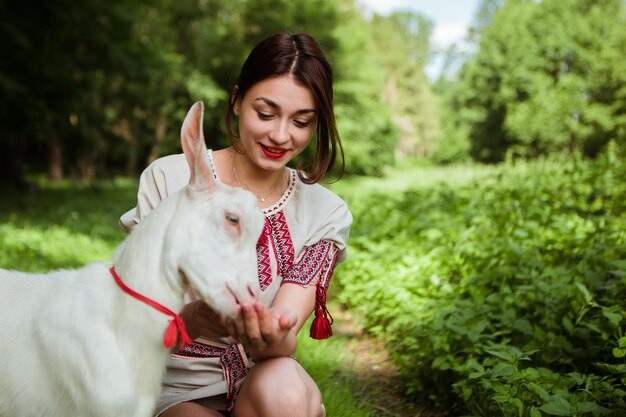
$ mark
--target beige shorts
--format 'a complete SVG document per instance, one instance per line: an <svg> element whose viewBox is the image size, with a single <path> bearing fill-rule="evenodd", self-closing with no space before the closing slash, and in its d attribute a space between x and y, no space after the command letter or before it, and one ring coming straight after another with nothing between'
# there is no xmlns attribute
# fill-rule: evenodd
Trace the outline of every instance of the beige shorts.
<svg viewBox="0 0 626 417"><path fill-rule="evenodd" d="M169 356L167 363L167 370L162 383L162 391L153 415L157 416L172 406L183 402L195 401L217 411L229 411L233 405L239 388L252 363L244 352L240 343L231 345L202 340L197 340L192 344L187 346L182 350Z"/></svg>

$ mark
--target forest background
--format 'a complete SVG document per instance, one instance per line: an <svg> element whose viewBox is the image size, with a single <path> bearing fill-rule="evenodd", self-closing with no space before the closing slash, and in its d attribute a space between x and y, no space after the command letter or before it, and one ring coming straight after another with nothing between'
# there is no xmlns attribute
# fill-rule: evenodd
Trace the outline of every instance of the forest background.
<svg viewBox="0 0 626 417"><path fill-rule="evenodd" d="M280 30L305 30L317 37L332 59L336 74L336 109L347 157L346 174L375 175L402 159L419 157L440 163L467 160L495 163L510 158L534 158L556 152L579 152L595 157L611 139L623 139L626 129L625 78L624 1L510 1L486 0L480 3L469 37L470 52L453 47L441 52L430 45L433 22L414 12L398 12L385 16L364 13L353 0L251 1L188 0L184 1L153 0L142 2L123 0L92 1L79 5L61 0L47 1L32 7L29 1L1 3L0 86L2 93L0 104L0 179L20 184L28 175L44 172L52 179L89 179L120 174L134 176L159 155L179 151L177 132L185 111L193 101L203 100L207 106L205 127L208 146L219 147L227 144L221 121L226 101L240 66L251 46L267 35ZM428 80L423 70L434 54L445 57L439 80Z"/></svg>
<svg viewBox="0 0 626 417"><path fill-rule="evenodd" d="M481 0L466 42L470 48L437 50L431 42L433 21L413 11L380 15L364 12L354 0L143 0L43 1L0 2L0 191L0 266L29 270L76 266L95 259L107 259L123 237L116 228L116 217L134 204L137 174L153 159L179 150L179 129L186 110L198 99L205 102L205 134L209 148L229 144L220 123L235 75L252 45L273 32L306 30L316 37L330 56L336 75L335 106L346 157L345 179L331 186L349 203L356 221L350 239L350 261L337 270L332 298L362 315L367 332L384 340L403 379L403 393L443 415L522 416L626 415L626 160L626 2L622 0ZM436 56L444 63L437 79L425 77L425 67ZM357 416L354 410L343 413L329 406L333 416ZM322 386L326 399L342 387Z"/></svg>

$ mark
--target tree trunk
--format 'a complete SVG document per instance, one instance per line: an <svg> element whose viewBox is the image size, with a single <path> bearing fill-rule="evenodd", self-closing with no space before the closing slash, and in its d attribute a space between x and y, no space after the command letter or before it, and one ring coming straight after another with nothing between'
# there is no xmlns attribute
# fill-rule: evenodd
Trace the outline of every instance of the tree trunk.
<svg viewBox="0 0 626 417"><path fill-rule="evenodd" d="M62 180L63 176L63 172L62 168L63 164L63 148L59 143L54 140L50 140L48 143L48 176L51 181L58 181Z"/></svg>
<svg viewBox="0 0 626 417"><path fill-rule="evenodd" d="M126 162L124 170L126 176L133 177L137 176L138 156L138 144L136 139L133 135L133 137L128 143L128 148Z"/></svg>
<svg viewBox="0 0 626 417"><path fill-rule="evenodd" d="M7 143L3 143L4 151L0 155L0 181L4 182L18 189L23 188L26 184L24 173L24 157L25 147L24 145L25 141L24 137L16 136L8 140Z"/></svg>
<svg viewBox="0 0 626 417"><path fill-rule="evenodd" d="M155 139L147 158L147 164L151 163L159 157L160 145L165 139L166 134L167 130L167 119L165 110L162 108L158 116L157 122L155 128Z"/></svg>

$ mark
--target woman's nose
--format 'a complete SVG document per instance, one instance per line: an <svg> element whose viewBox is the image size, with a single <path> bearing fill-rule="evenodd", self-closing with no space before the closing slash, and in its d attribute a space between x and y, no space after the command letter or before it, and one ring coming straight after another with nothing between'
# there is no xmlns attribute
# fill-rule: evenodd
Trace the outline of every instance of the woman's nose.
<svg viewBox="0 0 626 417"><path fill-rule="evenodd" d="M291 134L290 129L290 123L286 120L282 120L278 119L276 122L272 131L270 134L270 139L276 143L279 144L287 142L289 139Z"/></svg>

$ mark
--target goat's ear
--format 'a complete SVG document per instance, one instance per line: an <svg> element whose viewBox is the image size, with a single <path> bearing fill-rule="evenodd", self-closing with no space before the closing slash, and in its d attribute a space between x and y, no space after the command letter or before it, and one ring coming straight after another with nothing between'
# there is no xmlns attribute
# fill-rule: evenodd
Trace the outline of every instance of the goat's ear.
<svg viewBox="0 0 626 417"><path fill-rule="evenodd" d="M185 118L181 131L181 142L184 154L189 164L191 176L190 177L190 184L212 190L215 186L215 182L209 168L208 163L207 152L202 127L204 106L202 102L196 102L190 109Z"/></svg>

